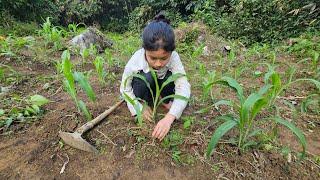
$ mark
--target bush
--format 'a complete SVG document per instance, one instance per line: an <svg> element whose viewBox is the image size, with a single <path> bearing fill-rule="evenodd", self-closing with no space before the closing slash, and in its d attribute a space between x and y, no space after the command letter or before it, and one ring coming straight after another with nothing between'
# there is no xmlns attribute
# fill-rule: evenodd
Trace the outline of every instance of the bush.
<svg viewBox="0 0 320 180"><path fill-rule="evenodd" d="M191 15L193 11L192 10L193 4L194 6L194 1L190 0L167 0L163 1L147 0L142 0L138 6L130 13L129 20L129 26L130 30L138 31L142 29L148 22L154 18L154 16L161 12L163 12L170 21L172 26L175 27L182 21L188 20L188 15Z"/></svg>
<svg viewBox="0 0 320 180"><path fill-rule="evenodd" d="M308 31L313 31L320 28L320 23L317 18L319 15L319 9L312 0L301 1L295 0L272 0L268 1L258 0L245 0L247 1L240 0L224 1L214 0L204 0L206 1L201 1L196 5L195 14L195 18L202 20L212 28L212 30L220 35L233 39L239 39L248 45L257 42L272 42L294 36L297 36L303 32Z"/></svg>
<svg viewBox="0 0 320 180"><path fill-rule="evenodd" d="M9 0L1 0L0 3L0 10L1 12L5 11L7 12L7 16L9 15L20 21L33 21L40 22L47 17L54 17L56 21L58 20L59 8L55 1L49 0L14 0L15 1ZM3 21L1 21L2 26L3 25Z"/></svg>

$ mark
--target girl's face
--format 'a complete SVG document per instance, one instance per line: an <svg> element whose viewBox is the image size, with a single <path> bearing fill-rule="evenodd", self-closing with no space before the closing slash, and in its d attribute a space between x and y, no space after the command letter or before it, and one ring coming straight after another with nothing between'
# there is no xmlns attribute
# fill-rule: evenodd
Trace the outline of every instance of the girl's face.
<svg viewBox="0 0 320 180"><path fill-rule="evenodd" d="M146 50L145 53L146 59L148 63L153 69L158 70L162 68L169 62L171 55L172 52L168 52L162 49L161 49L154 51L150 51Z"/></svg>

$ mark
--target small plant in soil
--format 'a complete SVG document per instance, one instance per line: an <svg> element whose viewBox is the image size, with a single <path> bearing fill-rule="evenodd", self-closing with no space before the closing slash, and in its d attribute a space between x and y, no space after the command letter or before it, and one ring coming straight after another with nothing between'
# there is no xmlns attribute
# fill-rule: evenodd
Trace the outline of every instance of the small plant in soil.
<svg viewBox="0 0 320 180"><path fill-rule="evenodd" d="M91 120L92 117L84 102L82 100L78 100L77 95L76 82L79 83L80 87L84 90L85 93L92 102L96 101L96 96L89 82L87 77L81 72L72 72L72 66L73 66L70 60L70 54L68 50L66 50L62 53L61 60L62 58L61 66L64 77L63 83L64 87L67 92L71 97L75 103L78 109L78 111L83 113L87 119L87 120Z"/></svg>
<svg viewBox="0 0 320 180"><path fill-rule="evenodd" d="M50 102L49 101L49 100L44 97L40 95L34 95L27 98L22 98L17 95L13 98L11 98L10 102L7 103L10 104L19 104L14 106L6 108L6 110L4 109L0 109L0 131L2 130L6 131L13 123L26 123L37 120L38 118L43 112L42 106Z"/></svg>
<svg viewBox="0 0 320 180"><path fill-rule="evenodd" d="M105 69L104 68L105 61L101 56L97 56L93 62L93 63L95 67L96 73L98 74L98 78L101 84L104 85L105 85L106 81L105 83L105 78L107 77L107 73Z"/></svg>
<svg viewBox="0 0 320 180"><path fill-rule="evenodd" d="M170 99L174 99L174 98L183 100L188 101L188 98L184 97L185 96L177 95L175 94L160 98L160 95L165 86L166 86L172 82L173 82L179 78L186 76L180 73L177 73L172 75L160 86L158 82L156 73L155 71L151 69L150 71L152 76L155 83L155 91L154 93L149 83L144 76L143 76L139 74L133 74L126 79L124 83L126 87L127 81L130 78L136 77L144 81L145 82L151 94L153 101L152 115L152 119L155 120L156 119L157 111L158 108L165 100ZM138 100L142 101L140 100L142 99L132 99L127 95L125 95L125 99L131 104L135 107L136 111L140 111L137 114L139 121L141 121L141 117L138 117L142 115L142 114L140 109L135 101Z"/></svg>
<svg viewBox="0 0 320 180"><path fill-rule="evenodd" d="M268 66L268 72L265 74L264 79L265 84L269 84L272 85L270 89L271 91L272 92L268 93L268 99L269 97L268 105L269 107L274 106L276 101L284 91L294 84L298 83L299 82L310 82L314 84L318 90L319 92L320 88L320 82L314 79L310 78L301 78L293 80L294 72L295 74L296 69L292 68L290 68L289 76L285 84L284 81L281 77L279 73L275 70L275 66L271 66L270 64L264 64Z"/></svg>
<svg viewBox="0 0 320 180"><path fill-rule="evenodd" d="M50 20L50 17L47 17L45 22L42 24L42 28L38 33L45 38L45 46L47 47L52 44L54 49L54 50L58 50L62 49L63 45L62 44L63 41L62 40L65 33L65 29L64 31L63 28L57 26L53 26Z"/></svg>
<svg viewBox="0 0 320 180"><path fill-rule="evenodd" d="M222 77L221 79L214 82L211 84L220 84L229 87L235 91L238 97L238 101L228 100L223 100L219 102L224 105L231 106L234 110L236 114L224 115L220 116L216 119L225 121L217 128L212 136L207 149L206 156L209 157L212 153L222 136L235 127L237 129L239 134L236 138L236 143L239 149L243 151L252 146L258 144L252 138L264 130L255 127L255 124L257 124L256 116L261 113L268 103L273 100L269 98L273 92L273 86L269 84L262 87L259 91L251 93L248 97L245 97L243 89L241 85L237 81L232 78L228 77ZM266 121L267 124L270 119L272 123L280 124L285 126L295 134L303 148L303 154L305 153L306 145L306 141L304 136L300 129L299 129L292 123L283 119L278 116L274 116L261 119L258 121Z"/></svg>

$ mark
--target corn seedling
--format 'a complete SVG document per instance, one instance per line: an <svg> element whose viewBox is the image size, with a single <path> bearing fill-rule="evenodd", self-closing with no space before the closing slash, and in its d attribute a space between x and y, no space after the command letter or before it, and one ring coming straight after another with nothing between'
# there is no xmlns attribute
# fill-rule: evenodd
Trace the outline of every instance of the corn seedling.
<svg viewBox="0 0 320 180"><path fill-rule="evenodd" d="M81 52L80 50L80 54L82 58L83 62L86 62L87 58L88 59L90 55L90 50L88 48L84 48Z"/></svg>
<svg viewBox="0 0 320 180"><path fill-rule="evenodd" d="M279 73L275 71L275 67L268 64L266 64L268 67L269 71L265 74L264 79L265 84L272 84L271 93L268 94L270 100L269 101L269 107L273 106L275 102L282 93L288 88L292 85L299 82L306 82L304 81L310 82L314 84L319 91L320 89L320 82L314 79L308 78L302 78L293 80L294 72L295 74L295 69L293 68L290 69L289 76L287 83L283 84L281 77Z"/></svg>
<svg viewBox="0 0 320 180"><path fill-rule="evenodd" d="M70 60L70 54L68 50L64 51L61 57L62 59L62 71L64 76L64 80L63 83L65 88L67 92L71 97L77 106L79 113L81 110L88 120L91 120L91 115L87 109L85 103L77 98L77 93L75 85L76 81L84 91L91 101L95 101L96 97L94 92L87 78L83 73L79 72L72 72L72 64Z"/></svg>
<svg viewBox="0 0 320 180"><path fill-rule="evenodd" d="M202 83L202 101L207 101L210 96L212 100L213 99L213 95L211 90L212 82L214 82L216 77L216 71L209 71L211 72L207 72L207 75L202 77L205 77L204 81Z"/></svg>
<svg viewBox="0 0 320 180"><path fill-rule="evenodd" d="M77 24L73 23L72 24L68 24L68 32L69 36L74 36L78 34L80 30L79 29L78 27L81 25L85 26L85 24L81 23Z"/></svg>
<svg viewBox="0 0 320 180"><path fill-rule="evenodd" d="M65 33L65 32L62 28L55 26L53 26L50 20L50 17L47 17L45 22L43 23L42 28L39 32L39 35L41 35L45 38L46 42L46 47L50 44L48 43L52 43L55 50L60 50L62 47L62 38Z"/></svg>
<svg viewBox="0 0 320 180"><path fill-rule="evenodd" d="M100 56L97 56L93 62L94 63L95 69L98 75L98 78L101 84L104 85L105 85L105 79L107 75L107 73L104 68L104 63L105 63L104 59Z"/></svg>
<svg viewBox="0 0 320 180"><path fill-rule="evenodd" d="M179 78L186 76L180 73L179 73L171 75L166 81L162 83L161 88L159 85L156 73L155 71L151 69L150 71L152 76L155 83L155 91L154 93L149 83L144 76L143 76L139 74L133 74L126 79L124 84L126 85L129 78L131 78L135 77L141 79L147 86L152 97L153 101L152 115L152 119L155 120L156 118L157 109L165 100L173 98L176 99L185 100L183 101L188 101L188 98L185 97L180 95L171 95L164 97L163 96L160 100L160 95L165 86L166 86L172 82L173 82Z"/></svg>
<svg viewBox="0 0 320 180"><path fill-rule="evenodd" d="M239 135L237 138L237 142L238 148L242 151L253 145L257 144L256 142L249 139L251 138L259 133L262 129L254 129L255 119L258 114L267 106L269 100L268 95L272 86L268 84L262 87L258 92L254 92L250 94L247 98L244 95L242 86L235 80L229 77L222 77L221 79L214 82L211 84L219 84L228 86L236 92L239 102L234 101L230 100L222 100L229 103L219 103L230 106L230 104L234 110L235 108L236 114L234 115L224 115L217 118L217 119L226 121L217 128L212 136L207 149L206 156L209 158L222 136L232 129L236 127L239 131ZM306 145L306 141L304 136L301 130L296 127L288 121L284 120L279 117L271 117L269 118L265 118L265 120L271 120L276 123L283 125L292 131L298 138L303 148L303 154L305 153Z"/></svg>

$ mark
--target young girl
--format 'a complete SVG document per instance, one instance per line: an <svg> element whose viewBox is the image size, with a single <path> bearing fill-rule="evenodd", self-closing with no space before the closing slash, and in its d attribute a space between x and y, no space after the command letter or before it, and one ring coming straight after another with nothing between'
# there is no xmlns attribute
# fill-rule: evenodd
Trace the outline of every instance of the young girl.
<svg viewBox="0 0 320 180"><path fill-rule="evenodd" d="M120 90L123 97L125 92L130 98L134 99L137 97L146 101L150 107L153 103L152 96L147 86L144 81L138 78L130 76L134 73L137 73L145 77L154 93L156 88L150 71L151 67L156 73L160 88L162 83L172 75L177 73L186 74L178 54L175 50L175 38L173 30L168 21L163 15L159 15L154 18L154 20L145 27L142 36L143 42L142 49L135 52L125 67L122 79ZM188 102L180 99L167 99L163 105L167 109L169 110L165 117L158 122L152 134L153 137L162 140L169 131L172 123L175 119L179 119ZM190 95L190 85L185 76L183 76L166 86L161 93L161 97L163 97L174 94L183 96L189 99ZM149 107L144 109L143 115L144 119L151 119L151 109ZM127 101L127 105L132 115L135 116L136 112L132 104ZM143 105L137 100L134 102L138 104L141 110Z"/></svg>

